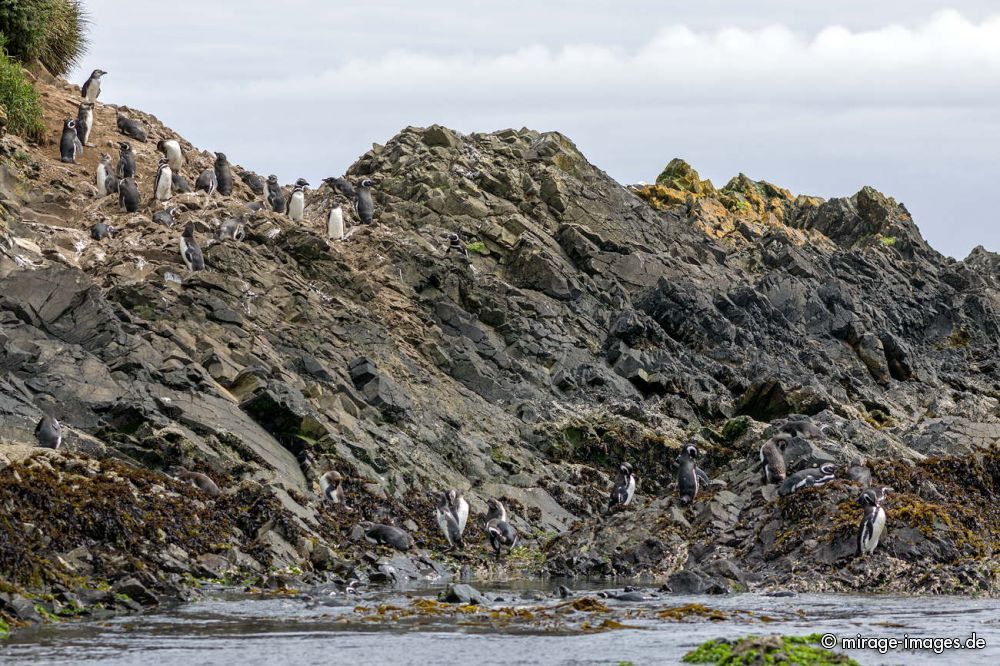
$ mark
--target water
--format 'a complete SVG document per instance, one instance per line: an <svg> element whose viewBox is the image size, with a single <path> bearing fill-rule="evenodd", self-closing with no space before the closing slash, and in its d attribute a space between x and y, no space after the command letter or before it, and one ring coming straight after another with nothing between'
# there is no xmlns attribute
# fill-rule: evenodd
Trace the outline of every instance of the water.
<svg viewBox="0 0 1000 666"><path fill-rule="evenodd" d="M157 613L96 622L48 626L19 633L0 646L0 662L4 663L185 666L231 664L243 666L336 663L385 665L527 665L542 664L614 666L626 660L639 665L677 663L684 654L709 638L773 633L799 635L830 632L840 636L891 637L968 637L974 632L987 643L984 650L912 651L844 651L862 664L1000 664L1000 605L996 601L948 597L868 597L837 595L690 597L667 595L639 602L604 600L611 613L577 612L558 599L520 600L522 590L492 588L491 592L506 598L490 606L532 610L533 620L524 621L483 615L407 613L415 599L433 599L433 590L402 595L398 593L347 598L316 593L313 599L224 595ZM717 622L703 618L680 622L658 618L658 611L695 602L733 615ZM597 625L608 616L631 628L591 632L583 623ZM386 617L377 618L378 606L389 605ZM578 590L573 599L595 595Z"/></svg>

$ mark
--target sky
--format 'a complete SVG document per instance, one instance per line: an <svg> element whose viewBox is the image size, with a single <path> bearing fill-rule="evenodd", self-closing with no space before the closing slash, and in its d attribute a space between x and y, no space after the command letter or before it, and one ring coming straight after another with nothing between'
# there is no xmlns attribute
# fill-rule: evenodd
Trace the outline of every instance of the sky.
<svg viewBox="0 0 1000 666"><path fill-rule="evenodd" d="M551 0L368 2L305 0L189 0L159 1L83 0L92 19L90 51L70 78L81 84L93 68L107 69L100 100L151 112L201 149L226 152L231 161L288 182L339 175L374 143L383 144L404 127L443 124L464 133L524 127L567 134L593 163L622 183L651 182L670 159L681 156L719 187L739 173L776 183L799 195L848 196L869 184L905 203L931 245L960 259L978 244L1000 252L997 187L1000 176L1000 3L996 0L839 0L833 4L791 0Z"/></svg>

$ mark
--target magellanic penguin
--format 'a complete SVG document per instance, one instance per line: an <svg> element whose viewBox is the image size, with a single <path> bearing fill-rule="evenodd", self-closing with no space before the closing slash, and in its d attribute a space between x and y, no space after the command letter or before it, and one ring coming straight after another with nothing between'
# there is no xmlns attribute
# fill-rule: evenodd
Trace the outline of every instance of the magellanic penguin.
<svg viewBox="0 0 1000 666"><path fill-rule="evenodd" d="M217 190L218 184L216 172L214 169L206 169L200 174L196 180L195 187L195 191L204 191L209 197Z"/></svg>
<svg viewBox="0 0 1000 666"><path fill-rule="evenodd" d="M264 183L256 173L249 171L243 171L240 175L241 180L248 186L255 195L263 195L265 191L264 187Z"/></svg>
<svg viewBox="0 0 1000 666"><path fill-rule="evenodd" d="M163 226L172 227L176 222L175 216L176 216L180 209L175 206L169 206L152 214L152 221Z"/></svg>
<svg viewBox="0 0 1000 666"><path fill-rule="evenodd" d="M147 135L145 130L139 122L126 117L122 114L118 112L116 123L119 132L138 141L145 143L147 140Z"/></svg>
<svg viewBox="0 0 1000 666"><path fill-rule="evenodd" d="M779 432L786 433L793 437L798 437L808 439L815 439L826 438L826 434L824 431L828 426L822 428L818 427L807 418L800 418L796 419L785 419L778 428Z"/></svg>
<svg viewBox="0 0 1000 666"><path fill-rule="evenodd" d="M83 102L79 105L78 112L76 129L79 140L83 146L92 146L89 142L89 137L93 127L93 121L94 117L93 110L94 104L89 102Z"/></svg>
<svg viewBox="0 0 1000 666"><path fill-rule="evenodd" d="M319 480L321 490L324 497L333 504L339 505L346 509L346 494L342 487L343 479L342 475L334 469L323 474Z"/></svg>
<svg viewBox="0 0 1000 666"><path fill-rule="evenodd" d="M82 153L82 145L79 139L76 128L77 124L75 120L71 119L67 119L64 123L60 144L60 154L62 162L75 164Z"/></svg>
<svg viewBox="0 0 1000 666"><path fill-rule="evenodd" d="M488 500L488 511L486 517L486 529L490 544L493 549L498 560L501 556L502 549L505 545L509 552L515 547L518 539L517 531L507 522L506 509L499 500L492 498Z"/></svg>
<svg viewBox="0 0 1000 666"><path fill-rule="evenodd" d="M211 497L217 497L221 495L221 491L217 484L208 476L202 473L189 471L180 466L176 474L176 478L197 488Z"/></svg>
<svg viewBox="0 0 1000 666"><path fill-rule="evenodd" d="M449 498L453 512L458 522L460 534L464 534L466 527L470 511L469 505L464 497L464 493L459 490L453 489L449 491Z"/></svg>
<svg viewBox="0 0 1000 666"><path fill-rule="evenodd" d="M336 191L352 200L356 197L356 191L353 185L346 178L340 177L330 177L323 180L327 183Z"/></svg>
<svg viewBox="0 0 1000 666"><path fill-rule="evenodd" d="M105 222L97 222L90 227L90 234L91 238L98 241L102 240L115 232L114 228L110 226Z"/></svg>
<svg viewBox="0 0 1000 666"><path fill-rule="evenodd" d="M137 184L133 177L128 177L119 181L118 189L119 195L119 204L123 211L130 213L134 213L139 210L140 202L140 196Z"/></svg>
<svg viewBox="0 0 1000 666"><path fill-rule="evenodd" d="M613 508L617 506L627 506L632 500L634 496L636 485L636 481L631 464L626 461L620 465L615 484L611 492L609 503L609 508Z"/></svg>
<svg viewBox="0 0 1000 666"><path fill-rule="evenodd" d="M266 195L267 201L270 206L272 211L282 213L285 211L286 207L284 195L276 175L270 175L267 180L266 185Z"/></svg>
<svg viewBox="0 0 1000 666"><path fill-rule="evenodd" d="M464 548L463 536L458 518L453 509L452 495L458 492L452 489L441 493L438 504L435 511L436 520L439 527L441 529L450 548Z"/></svg>
<svg viewBox="0 0 1000 666"><path fill-rule="evenodd" d="M216 178L217 188L220 194L224 196L228 196L232 195L233 189L233 179L230 165L225 154L217 151L214 166Z"/></svg>
<svg viewBox="0 0 1000 666"><path fill-rule="evenodd" d="M763 476L765 484L775 484L784 481L787 472L782 450L792 436L786 432L781 432L767 440L760 448L759 453Z"/></svg>
<svg viewBox="0 0 1000 666"><path fill-rule="evenodd" d="M356 189L355 200L355 209L362 224L371 224L373 219L374 209L374 204L372 196L371 189L374 185L373 181L366 178L359 185Z"/></svg>
<svg viewBox="0 0 1000 666"><path fill-rule="evenodd" d="M290 219L294 222L300 222L304 219L305 197L305 192L309 185L305 179L299 178L296 183L289 198L286 211Z"/></svg>
<svg viewBox="0 0 1000 666"><path fill-rule="evenodd" d="M789 475L779 487L778 494L781 496L786 496L803 488L821 486L835 478L836 465L832 463L823 463L817 468L810 468L804 469Z"/></svg>
<svg viewBox="0 0 1000 666"><path fill-rule="evenodd" d="M405 531L397 527L381 524L370 524L364 528L366 539L377 544L389 546L397 550L406 551L413 547L414 541L412 537Z"/></svg>
<svg viewBox="0 0 1000 666"><path fill-rule="evenodd" d="M135 164L135 156L131 146L128 142L119 142L119 161L116 169L116 173L119 179L134 177L136 171Z"/></svg>
<svg viewBox="0 0 1000 666"><path fill-rule="evenodd" d="M698 494L700 482L696 470L695 460L699 455L698 449L692 444L686 444L677 458L678 466L678 492L680 500L683 505L688 505L692 503Z"/></svg>
<svg viewBox="0 0 1000 666"><path fill-rule="evenodd" d="M94 69L87 81L83 85L81 89L82 97L91 104L95 103L99 96L101 91L101 78L108 73L99 69Z"/></svg>
<svg viewBox="0 0 1000 666"><path fill-rule="evenodd" d="M337 204L330 211L328 218L328 223L327 228L328 238L332 240L343 240L345 235L345 227L344 223L343 210L341 205Z"/></svg>
<svg viewBox="0 0 1000 666"><path fill-rule="evenodd" d="M469 261L469 254L466 245L462 243L458 234L454 233L450 233L448 237L449 244L445 255L450 255L454 250L458 255L458 256L466 261Z"/></svg>
<svg viewBox="0 0 1000 666"><path fill-rule="evenodd" d="M864 513L858 528L856 556L861 557L871 553L876 549L885 526L886 518L886 513L881 503L885 496L885 492L892 488L882 488L877 490L869 489L865 490L858 499L858 503L862 506Z"/></svg>
<svg viewBox="0 0 1000 666"><path fill-rule="evenodd" d="M245 230L243 224L239 219L233 218L228 218L220 224L217 235L218 240L223 241L229 240L242 241L245 239Z"/></svg>
<svg viewBox="0 0 1000 666"><path fill-rule="evenodd" d="M173 191L173 173L168 160L166 157L160 159L159 164L155 178L153 188L154 199L161 202L167 201L172 197Z"/></svg>
<svg viewBox="0 0 1000 666"><path fill-rule="evenodd" d="M205 269L205 264L202 252L194 236L194 226L192 222L188 222L180 239L180 249L183 261L189 271L200 271Z"/></svg>
<svg viewBox="0 0 1000 666"><path fill-rule="evenodd" d="M58 449L61 445L62 441L62 428L60 422L56 419L48 415L44 415L36 425L35 434L39 447L54 449Z"/></svg>
<svg viewBox="0 0 1000 666"><path fill-rule="evenodd" d="M157 144L157 149L167 160L172 170L176 172L180 172L184 165L185 161L181 147L178 141L171 139L160 139Z"/></svg>
<svg viewBox="0 0 1000 666"><path fill-rule="evenodd" d="M111 156L107 153L102 153L95 170L97 191L99 197L105 197L118 190L118 179L115 172Z"/></svg>
<svg viewBox="0 0 1000 666"><path fill-rule="evenodd" d="M185 177L174 170L172 177L173 181L173 189L175 193L181 194L188 193L192 191L190 184Z"/></svg>

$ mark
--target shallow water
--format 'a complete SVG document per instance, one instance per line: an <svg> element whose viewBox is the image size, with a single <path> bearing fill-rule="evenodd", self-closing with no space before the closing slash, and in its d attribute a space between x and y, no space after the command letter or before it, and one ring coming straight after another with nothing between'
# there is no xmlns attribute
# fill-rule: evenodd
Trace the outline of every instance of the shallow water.
<svg viewBox="0 0 1000 666"><path fill-rule="evenodd" d="M43 664L155 664L159 666L189 666L202 664L279 665L334 663L387 665L430 664L516 665L521 664L616 665L625 660L639 665L678 663L684 654L707 639L771 633L798 635L831 632L839 636L892 637L968 637L974 632L987 643L984 650L911 651L841 650L863 664L1000 664L1000 605L996 601L946 597L903 598L832 595L691 597L668 595L637 602L605 600L614 618L631 628L591 632L580 624L593 616L568 609L560 599L524 600L525 591L542 595L550 590L542 585L520 585L517 589L489 588L490 593L505 598L490 607L527 608L543 616L550 609L566 622L534 622L472 621L464 615L418 615L373 622L371 610L382 604L408 609L415 599L433 598L434 590L349 597L317 591L311 600L299 598L250 598L224 594L163 612L90 623L71 623L21 632L0 645L0 662ZM680 622L657 618L657 611L690 603L737 613L721 622L702 619ZM576 590L574 599L594 595L592 591Z"/></svg>

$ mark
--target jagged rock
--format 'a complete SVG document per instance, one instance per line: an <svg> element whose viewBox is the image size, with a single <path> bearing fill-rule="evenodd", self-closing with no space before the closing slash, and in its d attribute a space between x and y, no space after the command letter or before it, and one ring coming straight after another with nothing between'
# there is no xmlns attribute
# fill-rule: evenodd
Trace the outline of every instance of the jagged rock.
<svg viewBox="0 0 1000 666"><path fill-rule="evenodd" d="M471 604L480 605L488 603L488 599L481 593L470 585L464 584L450 584L440 597L443 602L455 604Z"/></svg>

